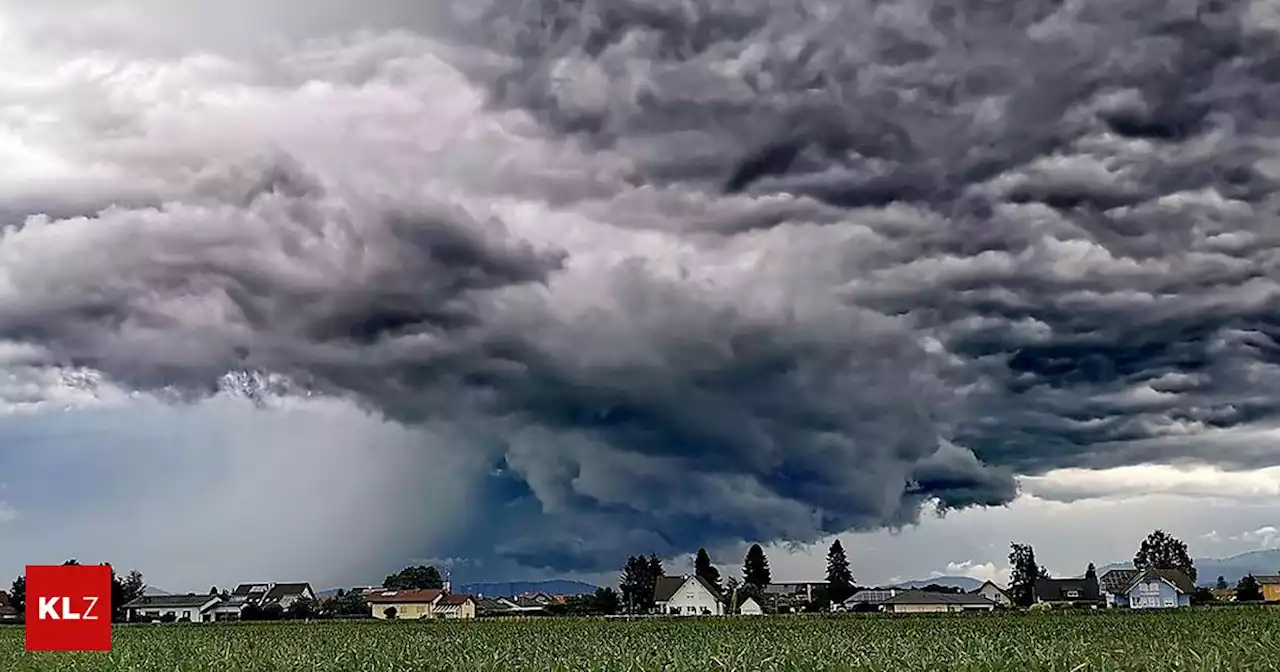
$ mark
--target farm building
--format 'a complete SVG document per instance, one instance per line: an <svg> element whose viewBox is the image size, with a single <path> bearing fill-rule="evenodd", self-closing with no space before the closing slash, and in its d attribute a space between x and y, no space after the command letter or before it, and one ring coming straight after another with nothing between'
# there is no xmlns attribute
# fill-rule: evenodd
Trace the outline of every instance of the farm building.
<svg viewBox="0 0 1280 672"><path fill-rule="evenodd" d="M1262 593L1263 600L1270 602L1280 601L1280 575L1260 575L1255 577L1256 580Z"/></svg>
<svg viewBox="0 0 1280 672"><path fill-rule="evenodd" d="M738 613L744 615L761 615L764 613L762 607L758 601L753 597L747 596L738 607Z"/></svg>
<svg viewBox="0 0 1280 672"><path fill-rule="evenodd" d="M1170 608L1190 606L1191 595L1195 592L1195 585L1186 574L1178 570L1148 569L1136 577L1127 592L1129 599L1129 606L1134 609Z"/></svg>
<svg viewBox="0 0 1280 672"><path fill-rule="evenodd" d="M923 613L979 611L994 611L997 603L979 594L930 592L918 590L906 590L883 602L882 607L887 613Z"/></svg>

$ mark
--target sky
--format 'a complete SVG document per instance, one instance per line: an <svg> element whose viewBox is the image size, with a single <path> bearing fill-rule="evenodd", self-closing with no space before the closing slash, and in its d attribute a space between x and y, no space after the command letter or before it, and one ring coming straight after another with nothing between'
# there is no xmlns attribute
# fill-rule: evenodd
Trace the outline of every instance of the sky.
<svg viewBox="0 0 1280 672"><path fill-rule="evenodd" d="M1280 142L1280 9L1265 0L1024 0L1015 2L806 0L319 1L0 0L0 441L0 577L70 557L142 570L150 584L175 591L261 580L307 580L318 586L367 585L408 563L435 562L467 581L571 576L609 582L630 553L659 553L678 569L701 546L731 575L749 542L766 545L776 579L820 578L829 541L841 537L860 583L954 574L1006 579L1009 542L1028 542L1055 574L1130 558L1147 532L1163 527L1204 557L1280 547Z"/></svg>

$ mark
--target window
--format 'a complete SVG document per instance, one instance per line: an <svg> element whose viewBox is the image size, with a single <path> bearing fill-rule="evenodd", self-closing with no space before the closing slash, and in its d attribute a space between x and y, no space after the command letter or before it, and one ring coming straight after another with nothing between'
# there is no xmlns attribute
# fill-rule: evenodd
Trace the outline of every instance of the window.
<svg viewBox="0 0 1280 672"><path fill-rule="evenodd" d="M1079 596L1079 591L1072 590L1068 590L1066 594L1067 598L1078 598Z"/></svg>

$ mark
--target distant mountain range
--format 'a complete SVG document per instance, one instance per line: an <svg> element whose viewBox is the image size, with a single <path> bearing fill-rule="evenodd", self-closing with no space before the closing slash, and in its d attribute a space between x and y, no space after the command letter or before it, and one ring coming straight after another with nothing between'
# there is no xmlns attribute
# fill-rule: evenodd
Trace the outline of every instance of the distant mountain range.
<svg viewBox="0 0 1280 672"><path fill-rule="evenodd" d="M975 590L982 586L983 581L969 577L959 576L943 576L934 578L909 581L896 584L888 587L903 589L917 589L932 585L936 585L951 588L958 588L968 592Z"/></svg>
<svg viewBox="0 0 1280 672"><path fill-rule="evenodd" d="M1280 549L1272 549L1249 552L1225 558L1193 558L1196 569L1198 585L1211 587L1221 575L1227 583L1233 586L1246 575L1271 575L1280 574ZM1113 563L1097 569L1100 575L1111 569L1133 568L1132 563Z"/></svg>

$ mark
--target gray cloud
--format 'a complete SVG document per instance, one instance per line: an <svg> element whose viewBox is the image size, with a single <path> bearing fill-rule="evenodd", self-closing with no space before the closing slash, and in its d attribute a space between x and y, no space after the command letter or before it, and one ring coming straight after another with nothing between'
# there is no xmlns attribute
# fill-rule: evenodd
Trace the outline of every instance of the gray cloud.
<svg viewBox="0 0 1280 672"><path fill-rule="evenodd" d="M346 396L408 425L446 418L467 428L473 450L497 467L483 489L491 531L435 552L498 555L530 564L595 570L640 547L663 553L743 539L810 541L834 532L912 524L926 503L946 509L1005 504L1017 495L1014 475L1152 461L1274 466L1268 450L1209 451L1204 444L1276 415L1277 365L1276 125L1268 67L1278 36L1259 30L1248 7L1185 3L793 3L696 1L489 4L479 18L404 24L422 30L307 43L267 59L243 50L136 66L131 79L66 76L41 101L72 118L60 138L30 132L31 143L66 164L33 188L8 184L10 213L83 183L82 164L103 166L99 195L119 184L120 205L83 218L30 218L0 239L0 336L41 346L45 365L89 367L128 387L207 395L233 370L268 371L288 378L286 389Z"/></svg>

